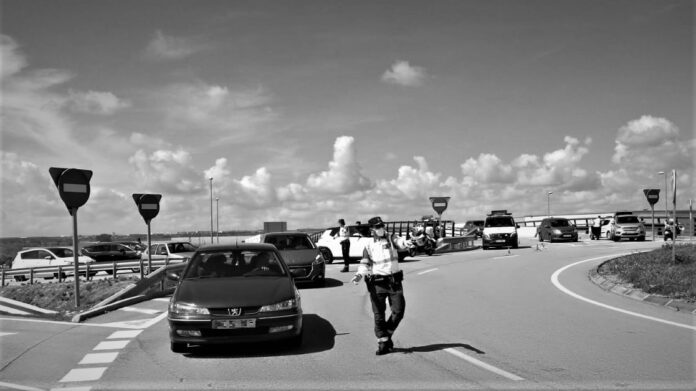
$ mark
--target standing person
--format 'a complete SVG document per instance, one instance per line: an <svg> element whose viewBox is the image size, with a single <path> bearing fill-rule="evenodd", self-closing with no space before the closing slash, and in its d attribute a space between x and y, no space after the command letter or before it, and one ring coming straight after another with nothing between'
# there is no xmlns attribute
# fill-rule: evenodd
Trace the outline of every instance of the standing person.
<svg viewBox="0 0 696 391"><path fill-rule="evenodd" d="M592 239L596 239L599 240L601 236L601 216L598 215L596 219L594 220L593 225L591 229Z"/></svg>
<svg viewBox="0 0 696 391"><path fill-rule="evenodd" d="M338 220L339 225L339 229L337 233L332 237L339 238L342 251L344 266L341 272L348 272L350 259L349 255L350 247L350 236L348 226L347 228L345 224L345 220L342 218Z"/></svg>
<svg viewBox="0 0 696 391"><path fill-rule="evenodd" d="M405 310L405 301L402 284L403 272L399 269L398 258L398 249L401 245L393 234L387 234L382 218L378 216L371 218L368 222L372 229L373 240L366 245L356 274L352 281L356 285L364 276L367 289L370 295L374 317L374 330L378 344L377 355L382 355L391 352L393 347L392 335L403 318ZM385 318L386 306L388 301L391 313L388 319Z"/></svg>

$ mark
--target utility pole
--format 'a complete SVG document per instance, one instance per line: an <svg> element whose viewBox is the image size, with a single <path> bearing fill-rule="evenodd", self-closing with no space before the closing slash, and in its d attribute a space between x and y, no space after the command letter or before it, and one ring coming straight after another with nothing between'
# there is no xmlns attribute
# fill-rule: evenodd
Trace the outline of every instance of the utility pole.
<svg viewBox="0 0 696 391"><path fill-rule="evenodd" d="M213 232L214 234L213 227L213 178L211 177L209 178L210 184L210 228L211 242L211 246L213 243Z"/></svg>

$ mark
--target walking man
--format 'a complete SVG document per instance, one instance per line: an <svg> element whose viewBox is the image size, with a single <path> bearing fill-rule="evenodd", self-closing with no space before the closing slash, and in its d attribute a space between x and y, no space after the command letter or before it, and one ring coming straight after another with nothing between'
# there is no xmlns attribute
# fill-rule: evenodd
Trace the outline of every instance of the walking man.
<svg viewBox="0 0 696 391"><path fill-rule="evenodd" d="M392 336L404 316L405 302L402 283L404 273L399 269L398 258L398 250L401 245L395 236L387 233L382 219L378 216L371 218L368 222L371 226L373 238L366 246L356 274L352 281L355 285L364 277L371 301L374 318L374 330L378 344L377 355L382 355L391 352L393 348ZM387 320L385 316L387 301L392 312Z"/></svg>
<svg viewBox="0 0 696 391"><path fill-rule="evenodd" d="M339 229L334 238L338 238L340 241L344 266L341 272L348 272L349 268L350 256L349 258L350 250L350 236L348 226L347 228L345 224L345 220L342 218L338 220L339 225Z"/></svg>

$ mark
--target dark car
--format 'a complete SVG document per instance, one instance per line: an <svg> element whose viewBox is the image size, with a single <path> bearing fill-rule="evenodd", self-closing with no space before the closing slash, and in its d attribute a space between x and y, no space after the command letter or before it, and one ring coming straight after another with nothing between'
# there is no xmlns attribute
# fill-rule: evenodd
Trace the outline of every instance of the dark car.
<svg viewBox="0 0 696 391"><path fill-rule="evenodd" d="M313 282L318 285L324 285L325 281L325 260L323 254L312 241L308 234L300 232L274 232L272 233L266 233L254 236L245 240L246 243L265 243L274 245L280 252L292 275L296 282Z"/></svg>
<svg viewBox="0 0 696 391"><path fill-rule="evenodd" d="M81 250L82 255L88 256L98 262L110 262L122 260L136 260L140 259L140 252L132 248L120 243L103 242L93 244L84 246Z"/></svg>
<svg viewBox="0 0 696 391"><path fill-rule="evenodd" d="M302 339L302 311L299 293L288 267L276 247L268 244L241 243L232 245L218 245L199 248L181 273L169 273L168 278L180 281L170 301L168 316L170 331L171 351L178 353L187 353L190 344L199 345L234 343L242 342L249 343L279 340L287 340L291 346L300 346Z"/></svg>
<svg viewBox="0 0 696 391"><path fill-rule="evenodd" d="M536 234L540 242L547 240L551 242L556 241L571 241L575 242L578 241L578 234L575 226L569 222L569 220L565 218L545 218L537 228Z"/></svg>

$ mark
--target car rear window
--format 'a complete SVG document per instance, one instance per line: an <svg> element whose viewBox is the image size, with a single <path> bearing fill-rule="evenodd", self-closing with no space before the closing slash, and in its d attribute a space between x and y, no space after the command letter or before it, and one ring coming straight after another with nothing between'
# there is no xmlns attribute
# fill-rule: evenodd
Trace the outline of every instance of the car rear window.
<svg viewBox="0 0 696 391"><path fill-rule="evenodd" d="M169 250L170 253L193 252L197 249L195 247L189 243L168 243L167 246Z"/></svg>
<svg viewBox="0 0 696 391"><path fill-rule="evenodd" d="M269 244L273 244L277 249L282 251L293 250L300 250L313 249L314 247L311 241L308 236L294 235L288 235L284 236L280 235L274 235L272 236L267 236L264 241Z"/></svg>
<svg viewBox="0 0 696 391"><path fill-rule="evenodd" d="M259 251L241 250L234 251L198 252L191 261L184 279L208 278L253 277L277 277L286 275L285 269L274 251L258 250Z"/></svg>
<svg viewBox="0 0 696 391"><path fill-rule="evenodd" d="M53 252L57 257L64 258L69 257L73 257L73 252L71 249L65 248L49 248L49 250Z"/></svg>

